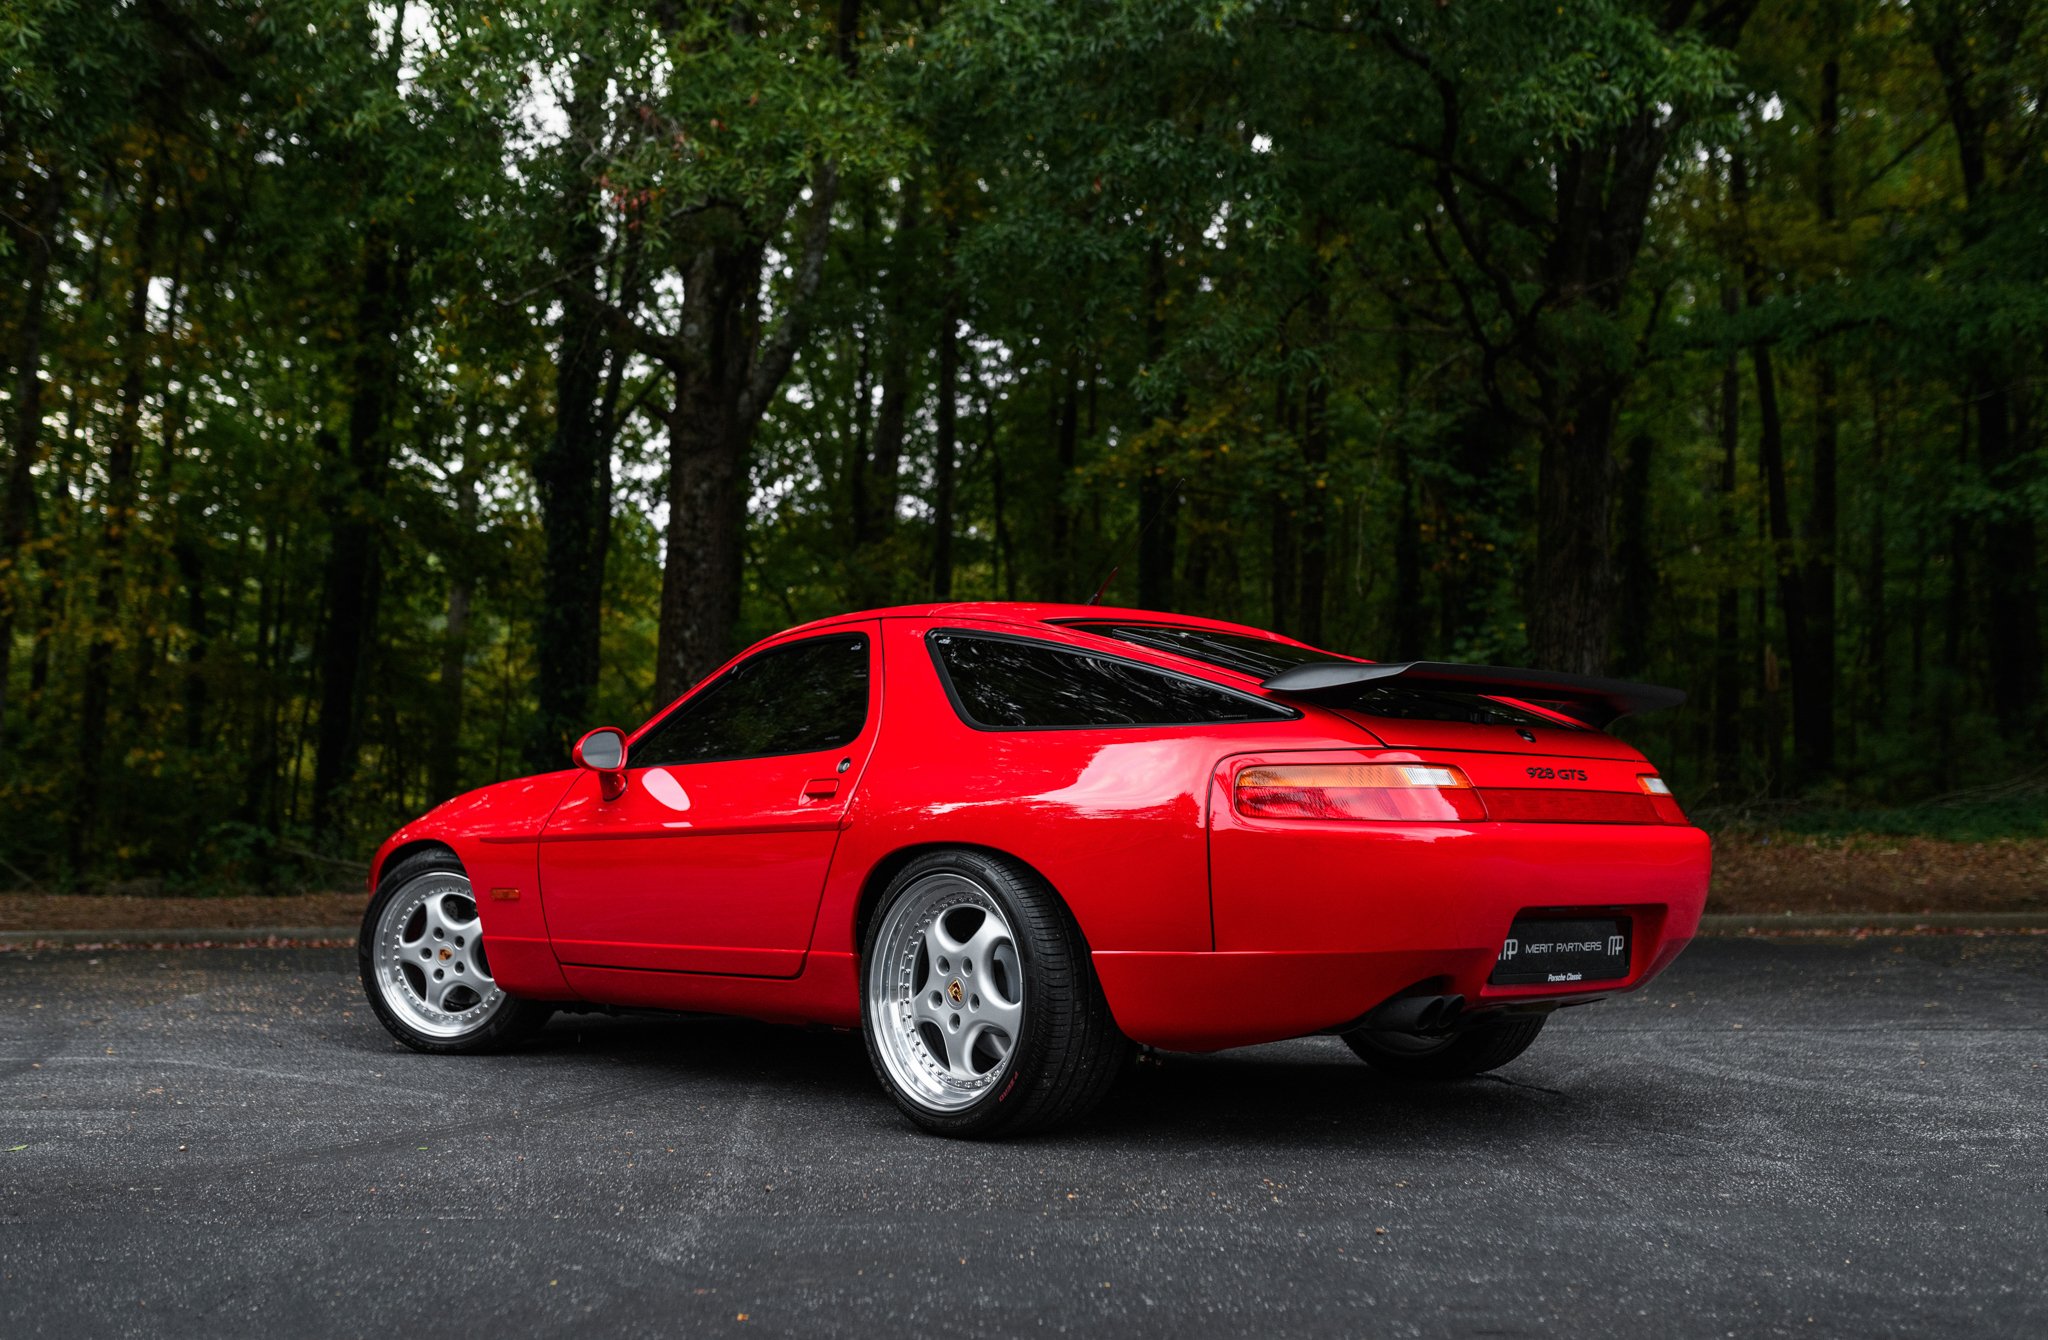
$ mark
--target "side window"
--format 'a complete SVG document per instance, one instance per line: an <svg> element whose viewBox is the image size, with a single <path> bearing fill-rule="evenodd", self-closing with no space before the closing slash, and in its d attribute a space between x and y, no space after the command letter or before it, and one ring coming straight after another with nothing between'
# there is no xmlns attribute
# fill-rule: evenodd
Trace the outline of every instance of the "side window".
<svg viewBox="0 0 2048 1340"><path fill-rule="evenodd" d="M932 653L959 714L968 724L989 730L1183 725L1292 719L1294 711L1246 694L1131 662L1030 640L942 630L929 636Z"/></svg>
<svg viewBox="0 0 2048 1340"><path fill-rule="evenodd" d="M869 702L869 639L861 633L820 637L775 647L744 660L664 717L631 745L630 766L672 766L690 763L828 751L854 742L865 725Z"/></svg>

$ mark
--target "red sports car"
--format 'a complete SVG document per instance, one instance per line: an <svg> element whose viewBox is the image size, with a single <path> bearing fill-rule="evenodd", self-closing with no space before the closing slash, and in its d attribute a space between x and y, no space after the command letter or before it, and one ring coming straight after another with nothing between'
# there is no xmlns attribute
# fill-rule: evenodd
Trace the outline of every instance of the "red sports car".
<svg viewBox="0 0 2048 1340"><path fill-rule="evenodd" d="M1670 963L1694 934L1709 880L1710 848L1641 753L1600 729L1618 716L1677 703L1676 691L1610 680L1474 665L1363 662L1248 627L1183 616L1089 606L956 603L853 614L796 628L749 649L631 735L595 729L575 746L576 769L503 782L448 802L390 837L376 854L360 944L361 976L376 1014L403 1043L426 1052L464 1052L508 1045L561 1008L640 1007L860 1028L882 1086L918 1126L949 1134L1013 1133L1074 1117L1102 1098L1136 1044L1201 1051L1334 1032L1368 1063L1399 1076L1448 1079L1498 1068L1530 1046L1553 1011L1638 987Z"/></svg>

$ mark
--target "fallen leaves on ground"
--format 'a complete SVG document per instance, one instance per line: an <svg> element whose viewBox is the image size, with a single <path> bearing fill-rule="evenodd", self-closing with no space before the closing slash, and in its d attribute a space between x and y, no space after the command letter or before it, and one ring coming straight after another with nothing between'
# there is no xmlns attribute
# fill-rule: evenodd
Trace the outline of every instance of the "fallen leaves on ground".
<svg viewBox="0 0 2048 1340"><path fill-rule="evenodd" d="M2048 911L2048 839L2011 839L1987 842L1960 842L1923 838L1848 837L1822 838L1783 835L1729 834L1716 839L1714 879L1707 909L1711 913L1845 913L1926 914Z"/></svg>

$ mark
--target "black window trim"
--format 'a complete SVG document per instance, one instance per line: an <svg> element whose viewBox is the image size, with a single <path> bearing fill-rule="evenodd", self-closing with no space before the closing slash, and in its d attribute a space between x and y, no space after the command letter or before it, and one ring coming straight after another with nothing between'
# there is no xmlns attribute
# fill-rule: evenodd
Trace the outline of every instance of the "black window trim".
<svg viewBox="0 0 2048 1340"><path fill-rule="evenodd" d="M1103 630L1111 628L1146 628L1181 629L1194 633L1215 632L1195 625L1161 620L1117 620L1083 617L1048 620L1050 624L1112 641L1127 641ZM1525 709L1535 708L1533 724L1549 729L1581 731L1598 728L1526 699L1518 699L1509 694L1464 690L1464 696L1493 701L1510 711L1526 714ZM1261 682L1270 676L1217 663L1192 652L1147 641L1138 641L1132 644L1192 661L1198 664ZM1281 639L1272 639L1280 645L1316 651L1323 660L1303 662L1303 666L1375 666L1385 664ZM1419 688L1389 683L1388 687L1406 687L1415 692L1436 692L1457 697L1457 690ZM1384 716L1364 706L1355 709L1368 716ZM1401 720L1425 720L1433 718L1389 717Z"/></svg>
<svg viewBox="0 0 2048 1340"><path fill-rule="evenodd" d="M1196 625L1158 619L1138 620L1118 620L1084 617L1047 620L1050 625L1128 645L1141 645L1150 650L1176 656L1214 670L1240 675L1257 682L1271 676L1216 662L1183 649L1148 642L1123 639L1100 629L1115 628L1182 630L1193 634L1212 633L1226 630L1207 629ZM1259 639L1252 640L1269 640L1280 646L1316 652L1323 663L1342 665L1366 663L1362 658L1349 656L1281 638ZM1253 637L1249 634L1226 631L1229 636Z"/></svg>
<svg viewBox="0 0 2048 1340"><path fill-rule="evenodd" d="M1025 634L952 626L930 628L923 636L937 675L957 719L977 732L999 734L1119 730L1183 730L1195 727L1261 725L1302 719L1303 713L1294 706L1194 675L1130 657ZM943 635L1019 643L1051 650L1056 653L1116 662L1166 677L1186 681L1247 702L1274 714L1265 720L1225 721L1199 721L1031 726L988 725L971 717L940 654L938 640Z"/></svg>
<svg viewBox="0 0 2048 1340"><path fill-rule="evenodd" d="M734 661L722 670L701 681L693 690L663 713L652 719L629 738L627 764L629 770L652 766L684 768L707 764L741 762L763 759L784 758L849 748L868 733L875 720L875 684L879 680L878 643L876 636L865 627L820 630L815 634L772 643ZM863 639L868 657L867 698L860 727L852 738L841 744L818 749L800 749L693 760L687 763L651 764L635 762L630 747L677 713L687 710L707 693L746 666L773 654L810 643L854 637Z"/></svg>

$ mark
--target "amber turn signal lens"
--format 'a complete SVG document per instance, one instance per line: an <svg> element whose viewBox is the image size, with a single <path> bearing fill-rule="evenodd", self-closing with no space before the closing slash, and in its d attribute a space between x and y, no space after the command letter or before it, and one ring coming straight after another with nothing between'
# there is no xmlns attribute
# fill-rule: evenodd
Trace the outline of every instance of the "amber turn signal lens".
<svg viewBox="0 0 2048 1340"><path fill-rule="evenodd" d="M1487 814L1478 794L1460 769L1444 765L1390 763L1386 764L1312 764L1252 767L1237 775L1234 805L1240 814L1256 818L1402 822L1466 822L1483 820Z"/></svg>

